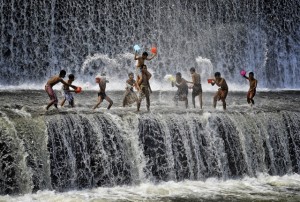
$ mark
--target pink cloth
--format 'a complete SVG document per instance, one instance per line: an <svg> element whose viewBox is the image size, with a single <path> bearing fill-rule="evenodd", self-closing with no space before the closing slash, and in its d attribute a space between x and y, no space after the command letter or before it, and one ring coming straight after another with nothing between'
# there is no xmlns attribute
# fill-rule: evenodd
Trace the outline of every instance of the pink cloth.
<svg viewBox="0 0 300 202"><path fill-rule="evenodd" d="M53 105L54 104L57 104L58 102L57 96L56 95L54 91L50 85L46 85L45 87L45 91L46 91L49 97L51 102L54 101Z"/></svg>

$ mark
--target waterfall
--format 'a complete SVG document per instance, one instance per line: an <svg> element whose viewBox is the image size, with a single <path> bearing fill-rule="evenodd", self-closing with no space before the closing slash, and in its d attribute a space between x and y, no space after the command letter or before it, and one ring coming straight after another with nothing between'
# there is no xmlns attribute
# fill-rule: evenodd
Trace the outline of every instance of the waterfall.
<svg viewBox="0 0 300 202"><path fill-rule="evenodd" d="M30 114L22 109L2 108L0 119L1 128L0 133L0 194L28 193L46 189L61 191L99 187L114 187L120 185L135 185L146 182L155 182L193 180L203 180L213 177L221 179L234 179L247 176L254 177L261 173L267 173L271 175L281 175L295 173L300 173L300 112L284 111L274 112L252 111L252 113L238 112L216 113L204 112L193 112L175 113L171 112L144 114L124 113L81 113L67 112L43 116Z"/></svg>
<svg viewBox="0 0 300 202"><path fill-rule="evenodd" d="M164 75L180 71L185 74L193 65L200 72L208 67L199 62L199 58L205 58L211 61L213 69L208 72L220 71L225 78L232 83L240 83L242 79L239 74L240 70L244 69L248 72L253 71L258 79L260 87L273 88L300 88L299 52L300 48L299 0L287 1L249 1L227 0L214 1L208 0L168 0L146 1L120 0L116 1L100 0L51 1L1 0L0 5L0 85L18 85L36 83L44 83L48 77L58 73L60 69L64 69L73 74L84 83L92 81L94 74L105 71L114 80L125 80L128 72L134 70L133 45L138 44L142 47L142 51L149 51L152 45L158 46L158 57L148 62L149 68L153 73L154 79L161 80Z"/></svg>

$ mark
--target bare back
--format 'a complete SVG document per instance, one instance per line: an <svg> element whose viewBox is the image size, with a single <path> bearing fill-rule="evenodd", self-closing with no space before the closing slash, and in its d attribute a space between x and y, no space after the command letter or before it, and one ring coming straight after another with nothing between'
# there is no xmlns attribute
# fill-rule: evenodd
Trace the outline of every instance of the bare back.
<svg viewBox="0 0 300 202"><path fill-rule="evenodd" d="M62 81L62 78L58 76L54 76L52 77L47 81L47 85L50 85L52 87L58 83Z"/></svg>
<svg viewBox="0 0 300 202"><path fill-rule="evenodd" d="M201 79L200 75L201 74L193 73L192 78L193 84L196 85L200 85L201 83Z"/></svg>

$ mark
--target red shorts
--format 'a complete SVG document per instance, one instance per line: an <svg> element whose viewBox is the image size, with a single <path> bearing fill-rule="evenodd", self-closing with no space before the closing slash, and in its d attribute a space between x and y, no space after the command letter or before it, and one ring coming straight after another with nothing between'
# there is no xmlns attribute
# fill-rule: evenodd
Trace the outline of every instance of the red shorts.
<svg viewBox="0 0 300 202"><path fill-rule="evenodd" d="M46 91L52 103L53 100L55 105L56 103L57 105L58 101L57 97L54 91L50 85L46 85L45 87L45 91Z"/></svg>

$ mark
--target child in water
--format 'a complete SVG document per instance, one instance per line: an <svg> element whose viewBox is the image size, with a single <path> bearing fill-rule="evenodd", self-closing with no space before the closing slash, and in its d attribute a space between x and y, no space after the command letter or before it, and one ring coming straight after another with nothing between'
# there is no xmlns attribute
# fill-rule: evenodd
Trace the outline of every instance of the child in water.
<svg viewBox="0 0 300 202"><path fill-rule="evenodd" d="M59 75L54 76L50 78L47 82L45 86L45 90L47 93L50 99L50 103L47 105L46 110L48 110L54 103L54 105L57 109L57 106L58 100L56 95L53 89L53 86L60 82L67 86L69 86L73 88L74 89L78 88L77 87L73 85L67 83L63 80L64 76L65 78L66 72L65 70L61 70Z"/></svg>
<svg viewBox="0 0 300 202"><path fill-rule="evenodd" d="M220 72L216 72L215 75L215 79L212 79L212 83L211 84L212 86L216 84L216 85L220 87L216 93L213 99L213 107L216 108L216 105L217 101L221 100L223 104L223 109L226 110L226 100L225 102L228 92L228 86L225 79L221 77L221 76Z"/></svg>
<svg viewBox="0 0 300 202"><path fill-rule="evenodd" d="M105 77L106 76L102 75L100 76L96 76L96 83L100 84L99 85L100 91L99 89L98 96L98 101L96 105L95 105L93 109L95 109L101 104L104 99L109 102L109 106L106 108L109 110L113 104L113 101L109 98L111 97L107 96L105 91L106 89L106 83L108 82Z"/></svg>
<svg viewBox="0 0 300 202"><path fill-rule="evenodd" d="M254 105L254 101L253 99L256 93L257 81L254 77L254 73L252 71L251 73L250 71L249 76L248 78L245 74L243 77L249 80L249 83L250 87L247 94L247 100L248 104L251 104L251 106Z"/></svg>
<svg viewBox="0 0 300 202"><path fill-rule="evenodd" d="M125 105L130 105L135 102L138 102L138 98L133 88L138 85L134 79L134 74L131 72L128 74L129 78L126 82L126 90L123 100L123 107L127 106Z"/></svg>
<svg viewBox="0 0 300 202"><path fill-rule="evenodd" d="M178 89L175 95L173 100L175 101L177 107L178 104L178 101L185 101L185 105L187 109L188 107L188 87L187 82L182 76L180 72L179 72L177 73L176 74L176 84L173 80L172 83L172 87L176 86Z"/></svg>
<svg viewBox="0 0 300 202"><path fill-rule="evenodd" d="M71 90L70 90L68 85L63 85L64 97L63 101L61 102L61 106L63 106L66 100L68 101L70 106L73 107L74 107L74 100L73 96L71 92L75 92ZM66 82L71 85L74 80L75 80L75 78L73 74L71 74L67 77L70 79Z"/></svg>

